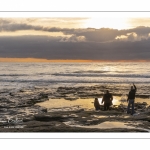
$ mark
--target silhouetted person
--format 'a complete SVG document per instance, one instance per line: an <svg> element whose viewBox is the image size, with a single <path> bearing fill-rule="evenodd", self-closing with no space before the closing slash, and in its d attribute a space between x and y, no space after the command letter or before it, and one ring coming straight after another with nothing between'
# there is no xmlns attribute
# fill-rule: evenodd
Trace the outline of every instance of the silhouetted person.
<svg viewBox="0 0 150 150"><path fill-rule="evenodd" d="M113 97L111 93L110 94L108 90L106 90L106 92L103 96L102 100L102 104L104 101L104 110L109 110L110 106L111 104L112 106L112 103Z"/></svg>
<svg viewBox="0 0 150 150"><path fill-rule="evenodd" d="M96 110L100 110L100 105L98 99L99 98L95 98L94 102L94 106Z"/></svg>
<svg viewBox="0 0 150 150"><path fill-rule="evenodd" d="M127 102L128 102L127 113L130 113L130 105L132 105L132 108L131 115L135 114L134 113L134 106L135 94L137 89L135 85L134 86L134 82L132 87L131 85L131 90L129 92Z"/></svg>

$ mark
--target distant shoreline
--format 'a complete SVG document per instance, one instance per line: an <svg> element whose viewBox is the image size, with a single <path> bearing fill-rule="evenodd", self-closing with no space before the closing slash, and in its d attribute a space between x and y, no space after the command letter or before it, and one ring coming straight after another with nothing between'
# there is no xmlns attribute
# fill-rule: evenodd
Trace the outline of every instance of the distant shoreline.
<svg viewBox="0 0 150 150"><path fill-rule="evenodd" d="M77 63L81 63L79 62L83 63L86 62L84 63L88 62L86 63L93 62L103 62L101 63L105 62L109 62L107 63L112 62L150 62L150 60L90 60L74 59L70 60L72 59L50 59L34 58L0 58L0 62L53 62L51 63L55 62L62 63L60 62L68 63L72 63L70 62Z"/></svg>

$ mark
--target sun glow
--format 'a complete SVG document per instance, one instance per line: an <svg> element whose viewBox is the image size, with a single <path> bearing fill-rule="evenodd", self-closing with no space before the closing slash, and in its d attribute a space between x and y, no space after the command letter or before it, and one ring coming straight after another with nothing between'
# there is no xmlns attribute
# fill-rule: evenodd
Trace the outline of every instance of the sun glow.
<svg viewBox="0 0 150 150"><path fill-rule="evenodd" d="M90 18L86 20L85 25L86 28L98 28L96 29L101 28L107 28L120 29L118 30L130 28L130 23L129 25L128 20L127 18L115 17L100 17L102 18L94 17L96 18L92 17L94 18Z"/></svg>

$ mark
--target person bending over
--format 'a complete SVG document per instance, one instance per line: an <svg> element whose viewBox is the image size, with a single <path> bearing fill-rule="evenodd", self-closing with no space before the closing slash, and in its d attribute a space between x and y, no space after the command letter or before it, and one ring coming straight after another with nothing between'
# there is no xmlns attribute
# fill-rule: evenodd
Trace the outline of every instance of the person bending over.
<svg viewBox="0 0 150 150"><path fill-rule="evenodd" d="M95 98L94 103L95 110L100 110L100 105L98 99L99 98Z"/></svg>
<svg viewBox="0 0 150 150"><path fill-rule="evenodd" d="M113 97L111 93L110 94L108 90L106 90L106 92L103 96L102 100L102 104L104 101L104 110L109 110L110 106L111 104L112 106L112 103Z"/></svg>

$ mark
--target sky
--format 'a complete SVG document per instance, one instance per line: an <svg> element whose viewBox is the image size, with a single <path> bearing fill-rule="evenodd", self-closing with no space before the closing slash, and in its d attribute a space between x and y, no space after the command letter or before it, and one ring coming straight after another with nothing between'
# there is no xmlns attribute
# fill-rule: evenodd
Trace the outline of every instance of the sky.
<svg viewBox="0 0 150 150"><path fill-rule="evenodd" d="M117 15L113 14L105 15L100 13L97 15L87 15L85 16L81 15L65 17L60 15L60 16L32 17L28 16L24 17L12 17L6 16L0 17L0 61L8 61L9 59L13 61L16 59L17 61L22 59L28 58L27 61L31 58L40 60L82 60L105 61L150 61L150 17L137 15L133 16L127 15Z"/></svg>

